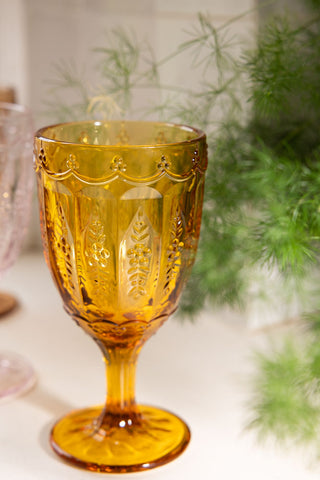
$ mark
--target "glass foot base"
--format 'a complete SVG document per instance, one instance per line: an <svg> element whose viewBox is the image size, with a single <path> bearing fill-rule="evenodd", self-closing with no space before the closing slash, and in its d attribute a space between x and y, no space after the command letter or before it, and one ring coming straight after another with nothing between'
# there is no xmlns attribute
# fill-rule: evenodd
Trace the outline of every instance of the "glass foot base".
<svg viewBox="0 0 320 480"><path fill-rule="evenodd" d="M10 352L6 352L4 353L0 353L0 402L13 398L24 393L33 387L36 381L36 375L31 365L21 356Z"/></svg>
<svg viewBox="0 0 320 480"><path fill-rule="evenodd" d="M174 459L183 452L190 440L190 432L188 426L178 417L168 411L148 406L139 406L139 423L131 422L130 419L119 421L117 426L113 425L109 428L97 426L97 419L102 412L102 407L95 407L72 412L56 423L52 430L50 442L52 447L57 454L65 460L75 465L92 471L122 473L147 470L164 464Z"/></svg>

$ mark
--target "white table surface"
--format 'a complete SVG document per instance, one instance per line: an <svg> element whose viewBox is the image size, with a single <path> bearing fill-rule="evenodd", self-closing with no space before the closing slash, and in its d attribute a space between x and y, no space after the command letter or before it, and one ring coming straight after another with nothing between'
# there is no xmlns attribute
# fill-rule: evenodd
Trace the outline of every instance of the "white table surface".
<svg viewBox="0 0 320 480"><path fill-rule="evenodd" d="M250 373L252 369L252 349L266 344L266 333L249 332L242 323L236 324L226 320L223 313L206 312L201 314L195 323L182 323L177 318L169 320L145 346L140 357L137 375L137 400L166 408L182 416L191 427L192 439L186 451L176 460L166 465L146 472L130 474L101 474L84 471L65 464L51 450L48 443L49 431L54 421L68 411L75 408L103 403L105 392L103 363L98 349L92 340L78 328L63 310L60 298L54 286L41 253L24 253L2 282L1 289L16 294L20 301L20 308L10 315L0 320L0 349L18 352L28 358L36 369L38 380L33 390L19 398L0 404L0 480L92 480L100 478L140 478L146 480L186 480L207 479L230 480L236 479L255 480L310 480L319 478L320 466L311 462L301 451L286 451L279 447L258 445L254 435L244 429L249 414L246 404L249 399Z"/></svg>

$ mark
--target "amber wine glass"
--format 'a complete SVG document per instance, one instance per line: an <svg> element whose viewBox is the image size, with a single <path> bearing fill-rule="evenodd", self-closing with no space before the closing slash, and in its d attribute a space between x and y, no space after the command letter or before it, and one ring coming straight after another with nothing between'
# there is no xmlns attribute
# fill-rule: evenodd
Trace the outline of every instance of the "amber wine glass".
<svg viewBox="0 0 320 480"><path fill-rule="evenodd" d="M122 472L141 471L161 465L177 457L187 447L191 433L183 420L168 411L153 407L137 404L135 400L135 370L138 355L143 345L177 308L180 295L194 262L199 235L207 154L205 134L197 129L180 125L151 122L92 122L62 124L43 128L37 132L35 140L35 167L37 175L41 226L45 256L67 312L95 341L102 351L106 365L107 393L105 406L88 408L71 412L56 423L51 432L51 444L56 453L69 462L89 470L104 472Z"/></svg>

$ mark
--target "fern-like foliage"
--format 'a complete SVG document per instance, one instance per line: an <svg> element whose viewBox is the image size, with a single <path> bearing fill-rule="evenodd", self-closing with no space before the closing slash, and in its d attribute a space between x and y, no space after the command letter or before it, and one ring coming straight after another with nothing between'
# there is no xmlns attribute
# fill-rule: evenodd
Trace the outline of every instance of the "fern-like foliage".
<svg viewBox="0 0 320 480"><path fill-rule="evenodd" d="M250 408L254 412L249 427L254 428L262 441L272 433L279 441L288 445L296 444L311 447L319 456L319 445L318 441L320 416L319 389L319 353L315 353L313 343L309 343L302 349L297 347L292 339L288 339L281 350L273 352L273 355L268 357L259 353L256 358L256 363L259 367L259 371L264 373L256 376L254 383L254 394Z"/></svg>

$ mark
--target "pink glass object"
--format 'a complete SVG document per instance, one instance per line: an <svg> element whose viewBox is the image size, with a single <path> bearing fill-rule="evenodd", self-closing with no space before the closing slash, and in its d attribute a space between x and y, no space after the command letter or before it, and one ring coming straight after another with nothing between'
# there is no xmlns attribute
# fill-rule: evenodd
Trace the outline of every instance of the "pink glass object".
<svg viewBox="0 0 320 480"><path fill-rule="evenodd" d="M26 231L30 214L33 181L32 154L33 131L31 114L26 108L19 105L0 103L0 279L12 265L18 256ZM15 396L31 388L35 380L35 374L29 363L20 356L9 352L0 353L0 400Z"/></svg>

